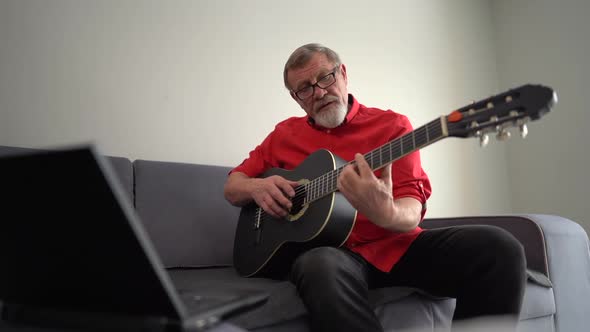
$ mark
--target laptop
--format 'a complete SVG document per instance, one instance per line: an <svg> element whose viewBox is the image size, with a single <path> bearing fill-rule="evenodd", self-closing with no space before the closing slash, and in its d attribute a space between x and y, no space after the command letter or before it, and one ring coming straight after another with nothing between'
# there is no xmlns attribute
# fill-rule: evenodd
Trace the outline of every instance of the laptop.
<svg viewBox="0 0 590 332"><path fill-rule="evenodd" d="M179 294L172 282L133 207L106 159L100 155L92 144L50 150L29 152L0 158L0 297L4 321L50 327L74 327L86 329L176 331L205 330L229 317L263 304L268 298L268 294L251 291L216 296L204 289L202 294Z"/></svg>

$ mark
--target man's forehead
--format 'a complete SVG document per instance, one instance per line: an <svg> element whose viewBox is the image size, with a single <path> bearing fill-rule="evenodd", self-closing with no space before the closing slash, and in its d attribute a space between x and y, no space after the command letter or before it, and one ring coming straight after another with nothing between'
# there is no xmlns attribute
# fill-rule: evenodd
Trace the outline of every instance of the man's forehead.
<svg viewBox="0 0 590 332"><path fill-rule="evenodd" d="M304 84L307 84L316 79L320 76L325 74L333 69L334 64L330 62L324 54L318 53L312 57L309 61L302 66L295 68L289 69L288 74L288 79L292 87L297 87Z"/></svg>

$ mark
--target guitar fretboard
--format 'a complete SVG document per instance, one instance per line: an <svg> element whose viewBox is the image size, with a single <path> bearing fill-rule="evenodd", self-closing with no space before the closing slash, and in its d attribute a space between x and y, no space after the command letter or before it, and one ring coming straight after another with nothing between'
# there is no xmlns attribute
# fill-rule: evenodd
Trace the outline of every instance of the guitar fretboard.
<svg viewBox="0 0 590 332"><path fill-rule="evenodd" d="M370 166L372 170L377 170L415 151L425 147L447 136L446 120L444 116L389 142L371 151L364 155L365 159ZM304 185L306 194L304 204L308 204L336 191L337 191L337 179L345 166L354 163L354 160L349 163L324 174L312 180Z"/></svg>

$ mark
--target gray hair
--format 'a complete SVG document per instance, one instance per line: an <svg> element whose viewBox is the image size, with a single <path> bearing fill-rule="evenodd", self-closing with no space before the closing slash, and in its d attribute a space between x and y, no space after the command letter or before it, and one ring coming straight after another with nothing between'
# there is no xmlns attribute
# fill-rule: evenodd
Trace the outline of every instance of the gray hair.
<svg viewBox="0 0 590 332"><path fill-rule="evenodd" d="M319 53L325 54L328 60L332 62L336 66L340 66L341 62L339 55L335 52L329 48L322 45L318 43L311 43L299 47L291 54L287 61L285 65L283 74L285 87L290 90L288 83L288 70L300 68L307 64L311 58L314 54Z"/></svg>

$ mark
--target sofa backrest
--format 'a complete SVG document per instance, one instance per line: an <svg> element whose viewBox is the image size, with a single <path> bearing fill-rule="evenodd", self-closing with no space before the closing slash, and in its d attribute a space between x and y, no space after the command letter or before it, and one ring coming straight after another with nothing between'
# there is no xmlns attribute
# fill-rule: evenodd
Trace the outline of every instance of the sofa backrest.
<svg viewBox="0 0 590 332"><path fill-rule="evenodd" d="M239 214L239 209L230 205L225 199L223 193L223 186L230 168L218 166L143 160L134 160L135 188L135 200L136 210L166 267L195 267L232 266L234 234Z"/></svg>
<svg viewBox="0 0 590 332"><path fill-rule="evenodd" d="M122 188L132 204L134 201L134 196L133 192L134 188L134 182L133 167L132 163L129 159L122 157L115 157L107 156L106 159L111 165L111 167Z"/></svg>
<svg viewBox="0 0 590 332"><path fill-rule="evenodd" d="M129 159L122 157L118 157L106 156L107 162L110 162L111 167L120 183L123 190L127 195L131 202L133 202L133 167L131 162ZM13 155L36 152L37 151L44 151L44 149L37 149L16 147L4 146L0 146L0 157L4 156Z"/></svg>

